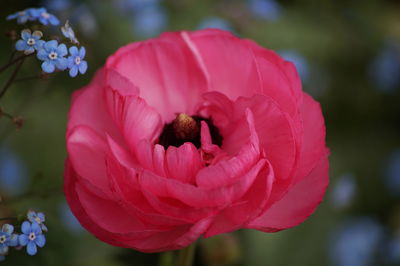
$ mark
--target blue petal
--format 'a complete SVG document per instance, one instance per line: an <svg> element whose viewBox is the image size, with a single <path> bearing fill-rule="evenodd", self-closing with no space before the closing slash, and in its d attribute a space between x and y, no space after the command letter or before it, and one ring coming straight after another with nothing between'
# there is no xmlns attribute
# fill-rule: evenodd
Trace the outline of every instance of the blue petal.
<svg viewBox="0 0 400 266"><path fill-rule="evenodd" d="M37 235L41 234L42 232L42 231L39 225L35 220L33 223L32 221L31 231L35 233Z"/></svg>
<svg viewBox="0 0 400 266"><path fill-rule="evenodd" d="M18 236L18 239L19 245L24 246L28 244L29 240L28 236L24 234L22 234Z"/></svg>
<svg viewBox="0 0 400 266"><path fill-rule="evenodd" d="M35 49L38 50L42 49L44 44L45 44L45 41L41 40L38 40L34 46Z"/></svg>
<svg viewBox="0 0 400 266"><path fill-rule="evenodd" d="M75 66L75 59L74 61L75 57L74 56L70 56L67 58L68 62L68 68L71 68Z"/></svg>
<svg viewBox="0 0 400 266"><path fill-rule="evenodd" d="M11 235L13 233L14 229L13 225L8 224L4 224L2 227L2 231L8 234L9 235Z"/></svg>
<svg viewBox="0 0 400 266"><path fill-rule="evenodd" d="M54 63L51 62L47 60L48 61L44 61L41 66L42 70L47 73L51 73L54 72L55 68Z"/></svg>
<svg viewBox="0 0 400 266"><path fill-rule="evenodd" d="M82 75L83 74L87 71L88 66L86 61L81 61L81 63L79 65L79 71Z"/></svg>
<svg viewBox="0 0 400 266"><path fill-rule="evenodd" d="M60 44L57 49L57 54L62 57L66 56L68 53L68 51L65 44Z"/></svg>
<svg viewBox="0 0 400 266"><path fill-rule="evenodd" d="M8 246L4 244L0 244L0 254L6 254L7 253L9 248L8 247Z"/></svg>
<svg viewBox="0 0 400 266"><path fill-rule="evenodd" d="M44 48L48 51L52 50L53 49L57 49L58 44L57 40L51 40L49 41L44 44Z"/></svg>
<svg viewBox="0 0 400 266"><path fill-rule="evenodd" d="M27 216L28 220L32 222L36 220L35 219L37 215L35 211L31 210L29 210L27 214Z"/></svg>
<svg viewBox="0 0 400 266"><path fill-rule="evenodd" d="M35 242L31 241L30 241L27 246L27 253L32 256L36 254L37 252L37 248Z"/></svg>
<svg viewBox="0 0 400 266"><path fill-rule="evenodd" d="M27 221L25 221L22 223L21 230L24 234L28 234L31 233L31 224Z"/></svg>
<svg viewBox="0 0 400 266"><path fill-rule="evenodd" d="M13 234L10 238L9 243L8 241L8 246L12 246L13 247L18 245L19 241L19 236L17 234Z"/></svg>
<svg viewBox="0 0 400 266"><path fill-rule="evenodd" d="M42 231L47 232L48 230L47 226L46 225L42 223L41 226Z"/></svg>
<svg viewBox="0 0 400 266"><path fill-rule="evenodd" d="M69 75L72 77L76 77L78 73L78 67L76 66L74 66L70 68Z"/></svg>
<svg viewBox="0 0 400 266"><path fill-rule="evenodd" d="M37 213L37 218L38 216L42 223L43 222L45 221L45 216L42 212L38 212L40 213Z"/></svg>
<svg viewBox="0 0 400 266"><path fill-rule="evenodd" d="M29 40L27 39L31 38L32 34L31 36L31 31L29 30L24 30L21 32L21 36L23 40Z"/></svg>
<svg viewBox="0 0 400 266"><path fill-rule="evenodd" d="M85 47L81 46L83 47L80 48L79 55L82 60L84 58L86 54L86 50Z"/></svg>
<svg viewBox="0 0 400 266"><path fill-rule="evenodd" d="M46 241L46 239L44 235L42 234L40 235L38 235L35 240L36 245L40 247L43 247L45 245Z"/></svg>
<svg viewBox="0 0 400 266"><path fill-rule="evenodd" d="M15 14L11 14L6 17L6 20L10 20L14 19L18 17L18 13L13 13Z"/></svg>
<svg viewBox="0 0 400 266"><path fill-rule="evenodd" d="M57 68L60 70L65 70L67 68L68 62L66 58L61 58L57 59L55 63L56 63Z"/></svg>
<svg viewBox="0 0 400 266"><path fill-rule="evenodd" d="M60 24L60 22L58 18L53 15L50 15L49 20L50 24L53 24L51 25L56 26Z"/></svg>
<svg viewBox="0 0 400 266"><path fill-rule="evenodd" d="M15 47L17 51L22 51L26 49L27 47L27 45L25 41L23 40L18 40L16 43Z"/></svg>
<svg viewBox="0 0 400 266"><path fill-rule="evenodd" d="M72 56L77 56L79 53L78 48L75 46L73 46L69 48L69 51Z"/></svg>
<svg viewBox="0 0 400 266"><path fill-rule="evenodd" d="M37 56L37 58L40 60L44 61L48 60L48 53L43 47L38 51Z"/></svg>

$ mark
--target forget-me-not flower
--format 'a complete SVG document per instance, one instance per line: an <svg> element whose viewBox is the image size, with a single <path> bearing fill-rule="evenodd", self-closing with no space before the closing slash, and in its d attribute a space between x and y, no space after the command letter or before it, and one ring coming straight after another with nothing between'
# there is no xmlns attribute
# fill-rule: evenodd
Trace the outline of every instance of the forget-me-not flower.
<svg viewBox="0 0 400 266"><path fill-rule="evenodd" d="M4 224L0 232L0 253L1 255L5 255L8 251L9 247L16 246L18 245L18 236L15 234L13 234L14 228L12 225L8 224Z"/></svg>
<svg viewBox="0 0 400 266"><path fill-rule="evenodd" d="M29 10L33 19L34 20L38 20L41 24L46 25L50 24L54 26L56 26L60 24L60 22L58 18L54 15L50 13L47 12L46 8L33 8Z"/></svg>
<svg viewBox="0 0 400 266"><path fill-rule="evenodd" d="M88 67L87 63L84 59L86 52L84 47L82 47L78 50L77 46L73 46L69 48L69 51L71 55L68 57L68 62L69 74L72 78L73 77L77 76L79 70L79 73L84 74L86 71Z"/></svg>
<svg viewBox="0 0 400 266"><path fill-rule="evenodd" d="M27 246L27 253L32 256L36 254L37 252L37 246L42 247L45 245L46 240L38 223L34 222L31 223L27 221L24 221L21 227L23 234L19 235L19 245L23 246Z"/></svg>
<svg viewBox="0 0 400 266"><path fill-rule="evenodd" d="M53 73L56 68L60 70L64 70L67 68L68 62L65 57L68 53L67 48L65 44L58 44L57 40L52 40L45 43L42 48L38 51L37 56L38 59L44 61L41 66L43 71L47 73Z"/></svg>
<svg viewBox="0 0 400 266"><path fill-rule="evenodd" d="M35 50L38 51L42 47L45 42L46 41L40 40L43 35L44 34L40 31L34 31L33 33L28 29L26 29L21 32L21 39L16 42L16 50L20 51L24 51L25 54L30 54L34 52Z"/></svg>
<svg viewBox="0 0 400 266"><path fill-rule="evenodd" d="M35 211L31 210L29 210L27 214L27 217L30 222L36 222L41 227L42 231L43 231L47 232L48 230L46 226L44 225L45 219L45 215L41 212L36 213Z"/></svg>
<svg viewBox="0 0 400 266"><path fill-rule="evenodd" d="M200 23L197 28L199 29L214 28L229 31L233 32L233 28L231 24L226 20L221 18L212 16L213 17L207 17L203 19Z"/></svg>
<svg viewBox="0 0 400 266"><path fill-rule="evenodd" d="M250 11L256 16L262 19L269 21L275 21L279 19L281 15L282 11L282 7L281 6L277 1L273 0L248 0L248 6Z"/></svg>
<svg viewBox="0 0 400 266"><path fill-rule="evenodd" d="M7 16L6 19L9 20L17 19L17 23L19 24L23 24L27 22L29 20L33 20L32 14L31 11L34 8L29 8L24 10L23 10Z"/></svg>
<svg viewBox="0 0 400 266"><path fill-rule="evenodd" d="M62 30L63 35L71 41L71 43L75 44L79 44L79 42L75 35L75 33L71 27L70 28L69 21L67 20L64 26L61 27L61 32Z"/></svg>

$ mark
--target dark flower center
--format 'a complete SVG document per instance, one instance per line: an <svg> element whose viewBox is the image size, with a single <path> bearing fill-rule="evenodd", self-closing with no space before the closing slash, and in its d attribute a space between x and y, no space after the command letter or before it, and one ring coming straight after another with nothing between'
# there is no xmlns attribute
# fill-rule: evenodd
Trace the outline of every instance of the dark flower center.
<svg viewBox="0 0 400 266"><path fill-rule="evenodd" d="M36 236L34 232L31 232L28 237L30 241L31 239L31 241L35 240Z"/></svg>
<svg viewBox="0 0 400 266"><path fill-rule="evenodd" d="M222 137L219 132L218 128L213 124L212 120L207 118L203 118L199 116L190 116L181 112L172 122L165 125L161 134L159 138L158 144L162 145L166 149L170 146L178 147L187 142L193 143L196 148L200 148L201 144L200 137L201 121L204 121L208 125L213 144L220 146L222 145Z"/></svg>
<svg viewBox="0 0 400 266"><path fill-rule="evenodd" d="M3 235L1 236L0 237L0 244L2 244L6 242L6 237L7 236Z"/></svg>

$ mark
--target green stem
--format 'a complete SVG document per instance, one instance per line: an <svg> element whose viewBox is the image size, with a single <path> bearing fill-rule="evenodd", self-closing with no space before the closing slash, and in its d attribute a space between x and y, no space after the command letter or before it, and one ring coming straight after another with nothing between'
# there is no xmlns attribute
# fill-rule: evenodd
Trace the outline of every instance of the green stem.
<svg viewBox="0 0 400 266"><path fill-rule="evenodd" d="M195 249L196 243L194 243L189 246L179 251L178 256L178 261L177 266L192 266L195 252Z"/></svg>
<svg viewBox="0 0 400 266"><path fill-rule="evenodd" d="M174 265L173 262L173 252L163 252L162 254L161 252L159 259L158 266L170 266Z"/></svg>
<svg viewBox="0 0 400 266"><path fill-rule="evenodd" d="M35 53L30 53L32 54L25 55L25 54L18 57L13 60L10 61L6 64L1 67L0 68L0 72L4 71L6 69L19 61L23 60L27 57L32 55Z"/></svg>

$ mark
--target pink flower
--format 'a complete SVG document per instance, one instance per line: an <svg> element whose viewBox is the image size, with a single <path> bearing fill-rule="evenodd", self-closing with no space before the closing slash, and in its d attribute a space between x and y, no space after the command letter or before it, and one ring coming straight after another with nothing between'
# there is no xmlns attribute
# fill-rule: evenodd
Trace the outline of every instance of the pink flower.
<svg viewBox="0 0 400 266"><path fill-rule="evenodd" d="M100 70L90 85L74 93L68 122L67 141L68 158L65 169L65 193L72 211L84 227L101 240L113 245L151 252L179 249L188 245L201 236L207 237L243 228L250 228L268 232L273 232L296 226L307 218L321 201L328 183L328 164L324 121L319 104L301 90L301 83L293 64L284 60L274 52L261 47L252 41L238 38L221 30L203 30L195 32L183 32L167 33L156 39L130 44L120 49L108 59L105 67Z"/></svg>

